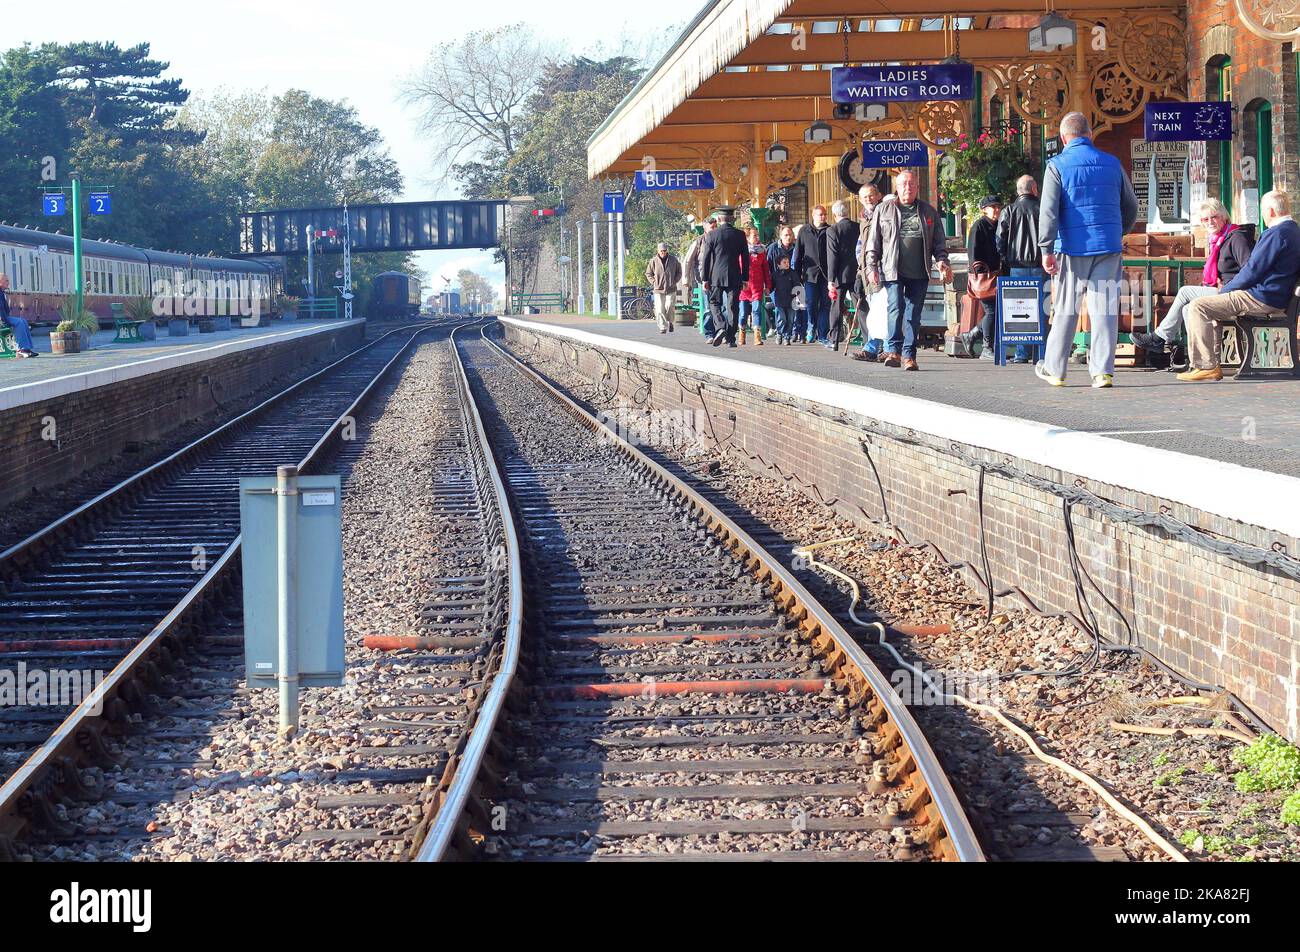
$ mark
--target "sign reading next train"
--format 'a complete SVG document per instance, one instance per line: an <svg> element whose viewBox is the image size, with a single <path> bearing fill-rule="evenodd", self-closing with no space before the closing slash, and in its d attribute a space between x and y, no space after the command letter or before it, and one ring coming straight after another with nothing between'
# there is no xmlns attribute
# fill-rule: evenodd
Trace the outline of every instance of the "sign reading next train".
<svg viewBox="0 0 1300 952"><path fill-rule="evenodd" d="M942 63L938 64L838 67L832 69L832 100L837 103L936 101L967 100L975 98L974 65L970 63Z"/></svg>
<svg viewBox="0 0 1300 952"><path fill-rule="evenodd" d="M1228 101L1210 101L1206 102L1172 102L1148 103L1145 107L1144 135L1147 142L1226 141L1232 139L1232 103Z"/></svg>

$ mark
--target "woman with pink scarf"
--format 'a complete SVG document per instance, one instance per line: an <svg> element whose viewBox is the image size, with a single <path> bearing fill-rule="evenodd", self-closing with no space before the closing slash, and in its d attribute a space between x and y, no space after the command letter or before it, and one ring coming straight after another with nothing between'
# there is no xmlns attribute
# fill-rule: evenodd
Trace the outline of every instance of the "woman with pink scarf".
<svg viewBox="0 0 1300 952"><path fill-rule="evenodd" d="M1131 334L1133 342L1148 352L1162 353L1179 335L1183 325L1183 309L1195 298L1218 293L1218 289L1232 280L1244 265L1254 244L1244 231L1229 220L1229 214L1222 202L1215 198L1206 198L1199 206L1199 221L1205 227L1207 236L1207 256L1200 286L1186 285L1180 289L1166 315L1154 332Z"/></svg>

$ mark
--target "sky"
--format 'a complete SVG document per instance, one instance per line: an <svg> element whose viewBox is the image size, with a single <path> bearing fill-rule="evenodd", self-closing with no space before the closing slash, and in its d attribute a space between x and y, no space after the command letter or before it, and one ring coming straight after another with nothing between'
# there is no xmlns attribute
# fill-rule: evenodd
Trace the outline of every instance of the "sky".
<svg viewBox="0 0 1300 952"><path fill-rule="evenodd" d="M459 197L435 188L431 160L438 147L419 132L416 113L398 102L399 83L423 64L436 45L449 43L468 32L523 22L576 53L596 54L638 30L634 22L609 17L610 3L587 0L541 4L531 0L490 0L478 3L436 1L423 4L378 0L363 3L322 0L309 4L221 0L204 8L208 13L179 13L184 8L161 0L118 0L107 6L100 0L60 0L57 17L37 4L15 2L5 16L3 45L84 40L113 41L124 47L149 41L153 56L172 65L166 76L180 78L186 88L198 94L219 89L265 89L272 94L299 87L318 97L349 100L363 122L380 129L404 175L405 201ZM462 268L475 269L500 285L505 277L489 251L421 252L416 257L437 291ZM706 0L655 0L652 17L657 32L673 22L684 27Z"/></svg>

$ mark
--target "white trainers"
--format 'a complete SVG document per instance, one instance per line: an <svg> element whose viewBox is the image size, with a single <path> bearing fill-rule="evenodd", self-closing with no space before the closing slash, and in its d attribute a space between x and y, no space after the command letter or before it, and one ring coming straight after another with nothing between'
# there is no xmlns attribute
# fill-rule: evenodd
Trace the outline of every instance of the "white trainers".
<svg viewBox="0 0 1300 952"><path fill-rule="evenodd" d="M1093 377L1092 384L1092 389L1104 389L1113 387L1113 375L1107 374L1101 374Z"/></svg>
<svg viewBox="0 0 1300 952"><path fill-rule="evenodd" d="M1064 378L1051 375L1047 370L1043 361L1040 361L1035 364L1035 373L1038 378L1046 382L1053 387L1061 387L1065 385Z"/></svg>

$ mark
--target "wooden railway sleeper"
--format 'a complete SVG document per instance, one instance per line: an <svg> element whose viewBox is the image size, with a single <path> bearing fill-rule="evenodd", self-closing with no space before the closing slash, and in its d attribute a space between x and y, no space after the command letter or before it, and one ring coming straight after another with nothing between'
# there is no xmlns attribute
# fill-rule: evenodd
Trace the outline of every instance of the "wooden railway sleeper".
<svg viewBox="0 0 1300 952"><path fill-rule="evenodd" d="M85 802L92 802L99 799L103 793L103 782L87 783L81 769L71 757L65 756L59 759L52 773L52 782L62 795L70 799Z"/></svg>
<svg viewBox="0 0 1300 952"><path fill-rule="evenodd" d="M72 835L75 831L75 825L59 817L55 796L47 783L29 789L20 799L19 808L29 820L32 828L42 833L63 837Z"/></svg>
<svg viewBox="0 0 1300 952"><path fill-rule="evenodd" d="M104 727L98 725L94 727L84 726L76 733L76 745L82 753L82 759L95 766L107 769L120 765L120 758L109 748L104 739L103 734Z"/></svg>

